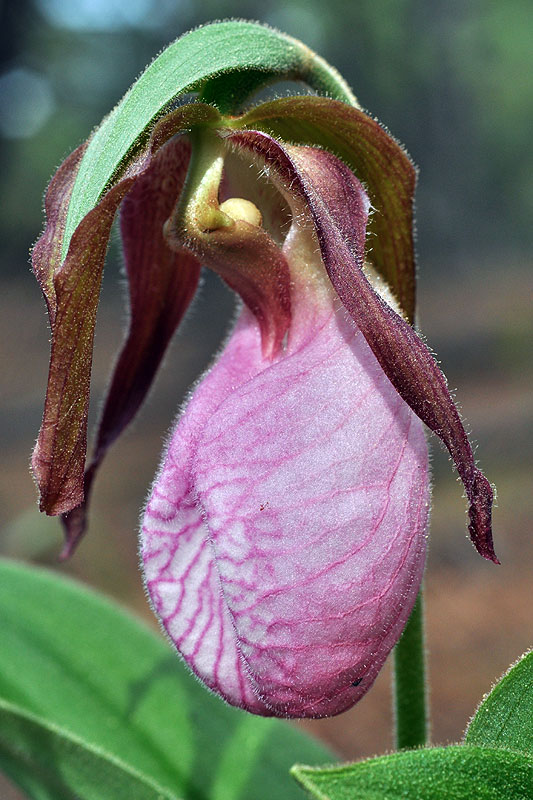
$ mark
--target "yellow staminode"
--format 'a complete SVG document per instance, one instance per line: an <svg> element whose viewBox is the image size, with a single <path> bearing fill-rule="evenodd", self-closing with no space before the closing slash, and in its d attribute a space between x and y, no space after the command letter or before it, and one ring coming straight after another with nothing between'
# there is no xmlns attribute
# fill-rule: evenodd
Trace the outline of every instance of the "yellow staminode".
<svg viewBox="0 0 533 800"><path fill-rule="evenodd" d="M262 223L262 217L261 213L254 203L243 198L232 197L220 204L220 211L221 211L236 221L240 220L259 227Z"/></svg>

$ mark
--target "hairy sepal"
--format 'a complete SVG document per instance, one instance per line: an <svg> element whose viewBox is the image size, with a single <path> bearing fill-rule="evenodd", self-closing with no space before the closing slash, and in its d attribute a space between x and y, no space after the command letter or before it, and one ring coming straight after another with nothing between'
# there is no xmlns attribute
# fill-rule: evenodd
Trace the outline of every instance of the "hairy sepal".
<svg viewBox="0 0 533 800"><path fill-rule="evenodd" d="M263 130L276 139L297 144L319 146L334 154L350 167L364 185L374 211L367 224L368 243L373 266L381 277L390 287L408 321L414 323L416 302L414 238L414 197L416 182L416 169L404 148L373 118L358 108L327 97L309 96L297 96L278 99L261 104L251 110L239 120L239 127Z"/></svg>
<svg viewBox="0 0 533 800"><path fill-rule="evenodd" d="M218 114L213 108L197 104L183 107L157 124L148 147L134 156L118 182L106 191L97 204L82 219L71 238L66 257L61 259L66 220L79 167L86 145L79 148L64 162L50 184L45 201L47 225L33 252L33 266L48 306L52 335L50 366L43 421L31 464L40 490L40 508L48 514L63 515L76 511L66 522L68 554L85 525L85 481L90 486L95 469L107 447L133 415L147 392L155 371L147 362L150 349L156 357L153 365L157 367L171 334L184 312L197 281L197 267L189 254L180 258L172 253L164 254L165 244L160 232L158 212L167 213L175 201L163 187L179 190L178 184L171 186L158 165L178 167L177 179L183 181L186 162L181 144L171 141L161 153L164 143L187 126ZM147 315L139 313L140 292L133 287L136 307L132 314L129 341L117 365L117 369L129 371L128 385L119 393L114 380L98 438L96 454L88 476L84 476L87 441L87 424L94 331L103 268L112 222L122 200L142 176L144 183L132 202L142 207L137 222L142 226L146 241L136 239L137 249L127 248L128 276L140 288L151 276L157 283L154 298L147 300ZM160 197L158 210L144 208L143 193L148 200L155 193ZM164 309L160 307L163 294L165 298L178 295L181 299ZM151 262L150 249L153 245L155 258ZM180 262L184 265L183 272L175 268Z"/></svg>
<svg viewBox="0 0 533 800"><path fill-rule="evenodd" d="M444 376L430 351L414 329L381 298L364 275L360 233L365 221L362 206L358 201L361 185L351 170L335 156L318 148L284 145L265 134L255 131L229 133L229 138L236 145L247 149L271 168L279 181L306 205L313 220L325 268L340 299L367 341L385 373L399 394L418 416L445 444L462 480L469 503L469 533L474 546L483 557L499 563L493 548L491 519L493 492L490 483L476 466L472 449Z"/></svg>
<svg viewBox="0 0 533 800"><path fill-rule="evenodd" d="M62 517L69 554L85 531L89 498L96 473L108 449L134 417L149 391L173 334L181 321L197 288L200 269L199 261L190 253L183 251L177 253L169 248L163 235L163 226L182 188L190 155L190 148L186 138L172 140L162 147L148 169L140 176L121 204L120 227L130 300L130 316L127 335L113 370L97 430L94 451L84 474L84 502Z"/></svg>

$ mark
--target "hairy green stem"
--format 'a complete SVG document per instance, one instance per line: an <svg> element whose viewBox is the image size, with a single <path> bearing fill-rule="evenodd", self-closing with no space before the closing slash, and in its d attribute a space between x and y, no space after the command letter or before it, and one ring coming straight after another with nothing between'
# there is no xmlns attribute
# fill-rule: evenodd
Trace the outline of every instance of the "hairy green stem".
<svg viewBox="0 0 533 800"><path fill-rule="evenodd" d="M394 681L393 686L395 721L395 745L397 750L422 746L427 743L428 729L427 694L426 687L423 606L423 597L421 589L410 617L402 635L394 650Z"/></svg>

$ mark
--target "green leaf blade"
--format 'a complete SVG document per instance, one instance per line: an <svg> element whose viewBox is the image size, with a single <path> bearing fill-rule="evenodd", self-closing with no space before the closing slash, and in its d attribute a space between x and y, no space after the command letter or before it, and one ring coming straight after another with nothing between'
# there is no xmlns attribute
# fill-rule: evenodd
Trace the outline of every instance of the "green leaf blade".
<svg viewBox="0 0 533 800"><path fill-rule="evenodd" d="M146 143L153 121L170 109L173 102L179 95L201 89L211 80L228 73L249 71L264 74L266 83L277 77L281 79L301 79L319 91L349 103L356 102L348 86L336 71L304 45L296 40L266 26L255 23L235 20L204 26L187 33L168 46L146 69L111 113L105 118L92 137L79 169L70 204L63 242L63 258L73 233L80 221L96 204L128 156ZM253 85L258 88L258 80Z"/></svg>
<svg viewBox="0 0 533 800"><path fill-rule="evenodd" d="M45 800L100 800L104 797L109 800L178 800L175 795L164 790L149 779L113 758L108 754L89 745L78 738L23 711L15 706L0 701L0 764L7 774L27 792L30 797Z"/></svg>
<svg viewBox="0 0 533 800"><path fill-rule="evenodd" d="M494 749L458 745L445 748L423 749L403 752L341 767L322 770L296 766L292 770L293 777L308 791L310 796L319 800L400 800L408 798L415 800L519 800L531 800L533 796L533 761L523 754Z"/></svg>
<svg viewBox="0 0 533 800"><path fill-rule="evenodd" d="M529 651L503 676L483 700L465 732L465 744L506 748L519 751L533 756L533 651Z"/></svg>
<svg viewBox="0 0 533 800"><path fill-rule="evenodd" d="M0 700L102 751L182 800L266 800L272 797L297 799L300 793L287 774L295 760L323 763L333 761L332 753L280 720L256 718L229 707L208 692L195 680L161 636L151 632L114 604L75 583L50 572L0 560L0 618L3 624L0 639Z"/></svg>

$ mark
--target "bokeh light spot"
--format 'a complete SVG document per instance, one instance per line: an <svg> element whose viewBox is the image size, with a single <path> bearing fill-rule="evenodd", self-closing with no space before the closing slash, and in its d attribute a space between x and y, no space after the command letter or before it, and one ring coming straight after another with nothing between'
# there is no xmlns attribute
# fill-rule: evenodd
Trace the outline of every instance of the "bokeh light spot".
<svg viewBox="0 0 533 800"><path fill-rule="evenodd" d="M29 138L38 132L47 120L52 112L55 104L50 84L47 78L40 74L25 68L14 68L0 75L0 133L7 138Z"/></svg>
<svg viewBox="0 0 533 800"><path fill-rule="evenodd" d="M39 0L39 4L45 17L52 25L76 30L93 31L114 31L125 27L141 25L154 5L152 0L87 0L77 0L67 3L62 0Z"/></svg>

